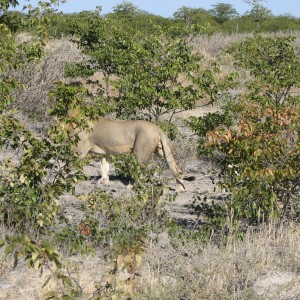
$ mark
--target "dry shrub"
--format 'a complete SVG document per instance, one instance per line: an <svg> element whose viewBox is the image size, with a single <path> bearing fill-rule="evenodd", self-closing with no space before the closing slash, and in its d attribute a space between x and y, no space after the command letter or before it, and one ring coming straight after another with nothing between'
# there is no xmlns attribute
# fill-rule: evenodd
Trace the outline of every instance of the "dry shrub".
<svg viewBox="0 0 300 300"><path fill-rule="evenodd" d="M196 138L195 138L189 134L184 134L181 136L177 137L175 141L172 141L172 149L176 158L176 160L179 164L184 172L185 170L186 172L186 167L188 162L193 160L197 160L198 159L197 148L197 142ZM179 127L180 131L181 127Z"/></svg>
<svg viewBox="0 0 300 300"><path fill-rule="evenodd" d="M52 290L56 291L58 287L58 283L53 277L45 287L42 287L50 273L50 272L47 268L43 268L43 272L38 272L32 268L27 268L25 261L20 261L14 270L12 262L0 261L0 299L15 300L13 299L34 300L46 299L45 294ZM91 299L98 283L102 281L106 271L104 261L100 255L79 256L73 256L62 261L66 266L63 271L79 285L82 289L82 294L79 299Z"/></svg>
<svg viewBox="0 0 300 300"><path fill-rule="evenodd" d="M218 245L211 241L207 246L193 240L186 240L184 245L169 238L167 233L160 234L158 243L150 242L143 264L141 272L139 291L135 299L187 299L191 300L228 299L241 299L245 300L264 299L299 299L300 295L299 259L300 253L300 225L290 224L279 226L273 225L265 225L255 230L249 229L243 241L229 240L225 245ZM41 286L45 279L45 273L40 279L38 273L31 269L27 269L25 264L20 264L15 271L6 265L6 271L1 273L0 284L0 298L7 299L43 299L42 295L51 288L55 288L53 283L42 290ZM103 280L104 264L99 250L94 256L67 258L65 262L71 271L71 275L80 285L83 290L82 299L90 299L95 289L95 285Z"/></svg>
<svg viewBox="0 0 300 300"><path fill-rule="evenodd" d="M239 42L248 38L253 37L254 33L232 34L217 33L213 35L199 35L193 42L193 46L196 51L203 53L204 57L209 58L214 58L218 56L227 49L234 43ZM296 38L295 43L294 41L295 46L300 47L300 31L279 32L280 31L275 33L263 33L264 36L295 36Z"/></svg>
<svg viewBox="0 0 300 300"><path fill-rule="evenodd" d="M245 34L230 34L230 35L222 33L217 33L213 35L199 35L193 42L193 46L197 52L198 51L204 54L205 57L215 57L219 55L231 45L236 42L246 39L254 35L249 33Z"/></svg>
<svg viewBox="0 0 300 300"><path fill-rule="evenodd" d="M17 71L15 75L16 79L22 83L24 87L18 90L14 104L15 107L25 115L40 120L44 120L47 116L47 112L51 105L49 102L48 94L52 87L55 81L63 80L64 76L64 62L78 62L84 60L85 57L78 48L75 43L66 38L62 38L58 40L54 39L49 41L45 48L45 54L39 63L33 62L34 63L29 63L23 68ZM27 34L18 38L22 41L30 39Z"/></svg>
<svg viewBox="0 0 300 300"><path fill-rule="evenodd" d="M299 260L300 250L300 234L299 225L290 224L285 226L267 225L263 226L258 230L248 230L243 241L230 240L226 245L217 246L213 241L205 247L194 241L189 241L183 246L178 245L177 251L173 248L166 236L159 244L150 246L147 254L145 268L142 283L140 299L228 299L288 299L279 297L292 290L290 297L300 296L300 291L297 287L300 282L300 278L297 274L300 266ZM283 277L292 277L292 281L287 278L279 288L277 283L272 283L271 275L269 280L267 274L277 274ZM261 279L271 281L264 291Z"/></svg>

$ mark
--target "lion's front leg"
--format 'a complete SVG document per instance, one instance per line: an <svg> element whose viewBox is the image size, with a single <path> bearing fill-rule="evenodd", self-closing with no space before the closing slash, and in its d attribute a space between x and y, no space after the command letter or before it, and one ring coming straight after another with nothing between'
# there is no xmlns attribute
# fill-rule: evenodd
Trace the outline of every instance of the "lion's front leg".
<svg viewBox="0 0 300 300"><path fill-rule="evenodd" d="M100 180L98 181L104 184L108 184L109 182L109 174L108 176L109 170L109 164L106 160L104 156L101 160L100 165L100 171L102 176Z"/></svg>

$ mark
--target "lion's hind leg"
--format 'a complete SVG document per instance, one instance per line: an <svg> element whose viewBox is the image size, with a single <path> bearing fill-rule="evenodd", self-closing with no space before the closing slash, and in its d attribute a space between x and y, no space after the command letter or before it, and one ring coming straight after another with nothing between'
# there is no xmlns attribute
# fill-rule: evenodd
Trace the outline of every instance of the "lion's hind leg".
<svg viewBox="0 0 300 300"><path fill-rule="evenodd" d="M157 146L157 145L156 141L150 141L146 138L141 135L139 135L136 139L136 140L133 147L133 152L136 156L140 164L146 164L149 160L155 151Z"/></svg>

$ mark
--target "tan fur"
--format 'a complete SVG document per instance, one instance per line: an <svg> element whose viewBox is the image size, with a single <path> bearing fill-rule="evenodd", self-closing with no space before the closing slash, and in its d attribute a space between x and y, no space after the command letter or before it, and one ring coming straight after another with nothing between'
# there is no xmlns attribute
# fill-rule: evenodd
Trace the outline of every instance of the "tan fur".
<svg viewBox="0 0 300 300"><path fill-rule="evenodd" d="M101 118L96 121L89 122L89 129L78 133L79 141L74 150L82 157L91 152L108 155L115 155L129 153L134 153L140 163L147 163L148 161L154 153L159 156L165 159L174 175L177 183L177 190L181 191L185 189L183 182L179 177L181 172L174 158L168 139L162 130L156 125L150 122L134 120L114 120L103 118ZM104 157L100 162L100 167L102 174L102 181L107 183L109 180L108 174L109 170L109 166Z"/></svg>
<svg viewBox="0 0 300 300"><path fill-rule="evenodd" d="M176 162L168 139L162 130L156 125L148 121L134 120L113 120L105 118L100 118L93 121L88 121L88 128L82 131L71 124L63 126L71 134L78 134L79 140L73 150L81 157L85 157L90 152L108 155L114 155L130 153L134 153L140 163L147 163L153 154L165 159L175 178L177 183L176 191L184 191L185 187L181 178L179 178L181 171ZM102 174L101 182L109 183L109 164L103 156L100 163L100 170ZM81 112L77 109L69 110L68 115L72 117L82 117ZM190 181L195 178L183 178Z"/></svg>
<svg viewBox="0 0 300 300"><path fill-rule="evenodd" d="M99 118L98 120L88 122L89 128L78 133L79 141L74 150L76 152L82 157L91 152L108 155L114 155L130 153L134 153L140 163L147 163L148 161L154 153L159 156L165 159L174 175L177 183L177 190L180 191L185 189L183 182L179 177L181 172L175 161L168 139L162 130L156 125L148 121L134 120L113 120L105 118ZM101 161L100 166L102 173L102 181L107 182L109 181L108 173L109 169L109 166L104 157Z"/></svg>

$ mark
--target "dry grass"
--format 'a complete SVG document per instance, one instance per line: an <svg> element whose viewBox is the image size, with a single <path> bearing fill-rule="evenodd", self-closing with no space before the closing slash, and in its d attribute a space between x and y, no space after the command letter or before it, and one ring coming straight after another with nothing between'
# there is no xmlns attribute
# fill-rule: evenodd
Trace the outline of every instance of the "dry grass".
<svg viewBox="0 0 300 300"><path fill-rule="evenodd" d="M0 299L11 300L38 300L45 299L45 294L49 291L53 290L56 291L58 287L56 280L51 279L49 283L43 288L42 287L50 273L46 268L41 274L33 269L28 269L25 263L21 261L15 270L13 268L11 263L4 262L0 263ZM103 259L100 254L98 255L81 257L80 256L69 257L61 260L65 263L66 267L63 271L79 285L82 289L82 296L78 299L91 299L92 296L96 289L95 285L103 280L103 276L105 272L105 267Z"/></svg>
<svg viewBox="0 0 300 300"><path fill-rule="evenodd" d="M213 35L199 35L193 42L193 46L196 51L198 51L208 58L215 58L221 54L226 50L232 45L237 42L244 40L253 36L253 33L235 34L230 34L218 33ZM289 32L263 33L266 36L295 36L295 43L294 41L295 46L300 48L300 31L291 31Z"/></svg>
<svg viewBox="0 0 300 300"><path fill-rule="evenodd" d="M56 81L63 80L64 76L64 62L78 62L84 60L85 56L81 52L75 44L65 37L58 40L50 40L45 48L45 54L40 63L29 63L15 74L17 80L25 86L18 91L14 105L18 109L26 116L28 116L38 120L44 120L48 115L48 110L51 106L48 95L49 91L53 88L53 86ZM30 36L26 35L19 37L21 41L30 39Z"/></svg>
<svg viewBox="0 0 300 300"><path fill-rule="evenodd" d="M147 254L142 283L140 299L252 299L291 299L284 296L295 297L300 296L300 279L298 275L300 264L299 260L300 250L300 236L299 225L291 225L277 227L273 225L260 227L257 231L248 230L244 240L239 242L232 240L225 245L218 246L212 242L205 246L201 245L194 241L189 241L183 246L178 245L177 252L173 249L169 241L165 239L159 244L151 246Z"/></svg>
<svg viewBox="0 0 300 300"><path fill-rule="evenodd" d="M144 261L141 273L139 289L136 299L188 299L192 300L225 299L280 299L284 300L299 299L300 295L300 278L299 274L300 266L300 230L299 225L290 224L283 226L269 225L253 231L249 229L243 241L230 240L224 245L217 245L212 241L207 246L193 240L187 240L184 246L178 241L172 241L166 233L160 235L158 243L150 242ZM57 288L54 282L45 288L41 289L42 284L46 278L47 272L41 277L34 270L28 269L23 263L14 270L6 263L2 263L0 282L0 299L42 299L47 290ZM86 257L76 256L65 259L72 278L76 279L83 289L83 296L79 299L89 299L95 290L95 285L100 282L105 271L105 264L101 257L101 252L95 255Z"/></svg>

